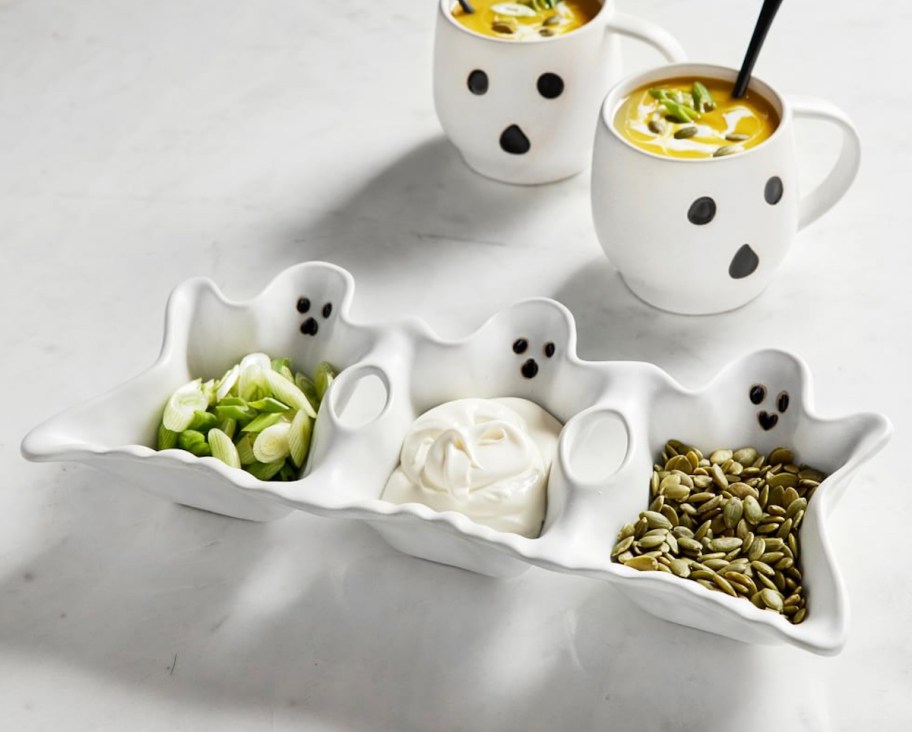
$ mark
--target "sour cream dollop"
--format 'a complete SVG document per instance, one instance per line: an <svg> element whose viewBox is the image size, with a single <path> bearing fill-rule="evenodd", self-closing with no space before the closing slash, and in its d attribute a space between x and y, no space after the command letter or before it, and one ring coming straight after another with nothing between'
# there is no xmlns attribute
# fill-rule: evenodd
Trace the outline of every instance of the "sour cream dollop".
<svg viewBox="0 0 912 732"><path fill-rule="evenodd" d="M382 498L395 503L421 503L439 511L457 511L480 523L500 531L516 533L531 538L539 536L545 514L548 478L562 424L535 403L521 398L469 398L444 403L421 415L413 424L404 440L400 455L400 463L387 482Z"/></svg>

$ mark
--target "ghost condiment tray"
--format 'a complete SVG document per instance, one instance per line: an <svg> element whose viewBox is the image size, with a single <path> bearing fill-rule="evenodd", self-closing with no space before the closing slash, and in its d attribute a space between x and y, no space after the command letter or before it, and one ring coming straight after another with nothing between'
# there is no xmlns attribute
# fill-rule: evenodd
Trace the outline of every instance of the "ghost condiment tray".
<svg viewBox="0 0 912 732"><path fill-rule="evenodd" d="M761 351L735 361L700 390L686 389L653 364L630 362L588 362L576 357L576 324L565 306L545 298L523 301L501 311L463 339L446 340L417 318L385 324L355 323L349 315L355 282L347 271L330 264L311 261L281 272L256 298L241 302L227 300L209 279L192 279L177 287L168 301L164 341L159 358L148 370L102 396L61 413L31 431L22 442L22 455L33 461L74 461L95 467L171 501L228 516L257 521L278 519L292 510L363 520L395 547L408 554L497 577L515 576L532 565L607 581L648 612L674 622L751 643L788 643L819 653L838 653L847 633L847 596L826 537L825 520L858 469L887 443L892 430L889 420L879 414L857 414L829 420L816 416L811 399L809 369L798 357L779 351ZM809 599L806 621L793 625L783 616L663 572L640 572L611 560L617 532L648 505L653 460L670 437L707 448L749 444L764 452L788 444L804 461L829 473L808 508L802 531L802 560ZM439 512L419 503L394 504L381 498L387 479L398 463L402 440L415 419L432 406L464 397L521 397L536 403L563 423L547 489L547 508L540 536L531 538L495 530L454 511ZM311 453L299 479L287 482L261 481L214 458L152 448L163 404L175 389L192 378L218 376L247 353L260 352L286 356L305 369L327 359L341 369L325 396L315 423Z"/></svg>

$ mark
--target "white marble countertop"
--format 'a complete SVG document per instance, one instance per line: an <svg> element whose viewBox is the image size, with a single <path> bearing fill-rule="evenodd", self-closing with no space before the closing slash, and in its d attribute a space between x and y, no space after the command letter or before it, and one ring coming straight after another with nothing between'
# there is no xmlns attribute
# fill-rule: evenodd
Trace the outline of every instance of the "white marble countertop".
<svg viewBox="0 0 912 732"><path fill-rule="evenodd" d="M9 730L725 730L905 730L912 727L907 695L912 679L912 583L907 558L912 510L897 464L912 436L909 378L912 250L909 246L912 97L902 54L912 30L912 9L900 0L836 4L822 0L785 3L755 72L788 92L823 95L850 111L864 140L864 162L855 186L835 209L805 231L771 287L758 299L735 313L695 319L659 313L633 298L601 252L590 221L587 174L550 186L522 190L473 176L441 135L430 96L435 0L187 2L0 0L0 274L3 406L0 453L6 472L0 484L0 729ZM247 523L167 504L88 467L24 462L18 445L26 430L64 407L101 392L149 366L159 351L166 297L177 283L193 275L211 276L231 297L251 296L285 266L316 258L348 267L359 284L353 314L380 318L419 314L446 335L468 332L497 309L530 295L555 296L576 314L582 357L652 360L689 385L702 384L731 358L766 345L795 350L815 374L816 403L825 416L867 409L887 413L897 428L892 444L860 472L830 521L830 538L852 599L849 645L833 659L790 648L747 646L645 616L604 583L534 569L516 580L497 581L400 555L363 524L298 514L271 524ZM725 0L621 0L620 7L665 24L695 59L738 65L760 4ZM820 175L834 155L830 130L799 129L806 183ZM630 69L656 62L649 52L628 46Z"/></svg>

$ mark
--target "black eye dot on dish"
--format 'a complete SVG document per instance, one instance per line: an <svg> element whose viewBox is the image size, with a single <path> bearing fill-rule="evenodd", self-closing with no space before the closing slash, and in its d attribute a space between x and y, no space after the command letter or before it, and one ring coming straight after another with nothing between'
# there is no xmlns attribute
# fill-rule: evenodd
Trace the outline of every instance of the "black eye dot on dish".
<svg viewBox="0 0 912 732"><path fill-rule="evenodd" d="M777 408L780 413L784 413L788 408L790 400L789 395L787 391L781 391L778 395L776 400Z"/></svg>
<svg viewBox="0 0 912 732"><path fill-rule="evenodd" d="M469 75L467 81L468 88L473 95L484 95L488 90L489 82L487 74L483 71L479 69L475 69Z"/></svg>
<svg viewBox="0 0 912 732"><path fill-rule="evenodd" d="M306 313L310 310L311 303L309 299L305 297L300 297L297 302L296 307L297 311L302 314Z"/></svg>
<svg viewBox="0 0 912 732"><path fill-rule="evenodd" d="M551 72L547 72L538 77L537 84L537 89L542 96L547 99L554 99L558 97L563 93L564 87L564 83L561 77Z"/></svg>
<svg viewBox="0 0 912 732"><path fill-rule="evenodd" d="M554 354L556 349L553 342L549 342L545 344L545 345L543 350L544 354L547 358L551 358Z"/></svg>
<svg viewBox="0 0 912 732"><path fill-rule="evenodd" d="M322 316L325 318L329 318L332 312L333 308L332 303L328 302L323 306L322 311Z"/></svg>
<svg viewBox="0 0 912 732"><path fill-rule="evenodd" d="M313 317L309 317L302 324L300 328L301 333L307 335L315 336L319 329L318 323Z"/></svg>
<svg viewBox="0 0 912 732"><path fill-rule="evenodd" d="M705 225L711 222L715 216L716 212L716 203L711 197L705 196L697 199L692 203L687 213L687 217L690 222L696 225Z"/></svg>
<svg viewBox="0 0 912 732"><path fill-rule="evenodd" d="M530 379L535 377L538 372L538 366L534 359L529 358L524 362L521 368L521 372L524 377Z"/></svg>
<svg viewBox="0 0 912 732"><path fill-rule="evenodd" d="M784 191L782 179L777 176L772 176L766 183L764 189L764 197L767 203L771 205L776 205L781 199Z"/></svg>
<svg viewBox="0 0 912 732"><path fill-rule="evenodd" d="M512 348L515 354L521 354L525 352L528 348L528 341L524 338L519 338L514 341Z"/></svg>
<svg viewBox="0 0 912 732"><path fill-rule="evenodd" d="M761 384L756 384L751 387L749 393L750 401L755 405L761 404L765 398L766 394L766 388Z"/></svg>

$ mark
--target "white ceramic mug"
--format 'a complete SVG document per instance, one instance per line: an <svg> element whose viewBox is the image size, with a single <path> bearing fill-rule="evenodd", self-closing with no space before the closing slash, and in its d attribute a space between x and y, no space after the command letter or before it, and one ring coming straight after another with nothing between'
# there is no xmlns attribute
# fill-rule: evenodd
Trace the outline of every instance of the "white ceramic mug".
<svg viewBox="0 0 912 732"><path fill-rule="evenodd" d="M621 77L619 36L630 36L653 46L670 61L683 60L685 54L673 36L649 22L616 12L614 0L604 0L602 10L587 24L566 34L521 41L483 36L461 25L451 14L458 0L439 0L434 61L434 94L436 110L443 129L469 166L486 177L514 184L539 184L563 179L585 170L591 159L592 128L601 101L611 84Z"/></svg>
<svg viewBox="0 0 912 732"><path fill-rule="evenodd" d="M595 140L591 194L595 228L603 248L632 292L656 308L683 314L710 314L738 308L761 294L786 255L798 231L830 209L849 189L860 164L860 139L850 119L830 102L810 97L784 97L767 84L753 77L748 88L771 103L781 120L769 140L735 155L702 159L680 159L647 152L624 139L614 126L614 115L625 98L639 87L673 78L712 78L735 82L737 70L704 64L679 64L656 69L631 77L613 87L604 101ZM842 148L835 166L815 189L801 198L798 191L798 154L794 132L794 119L807 118L834 123L842 132ZM687 213L700 198L713 214L710 220L692 224Z"/></svg>

